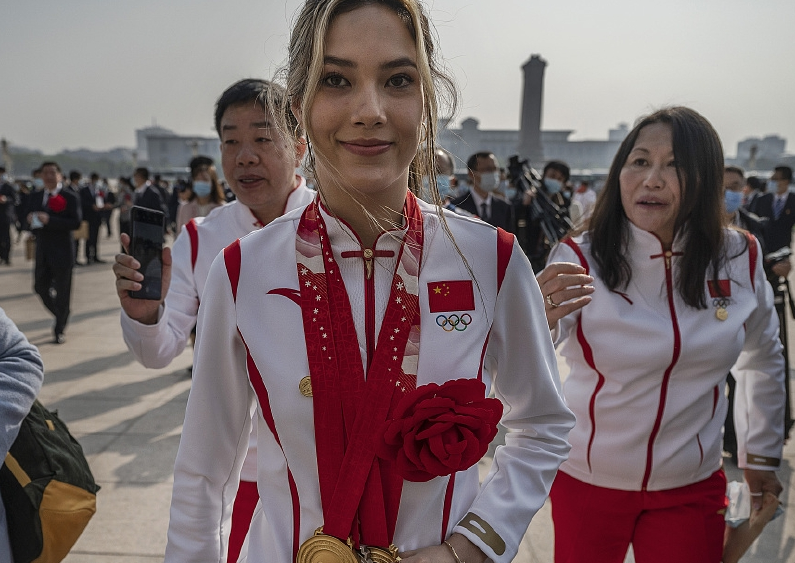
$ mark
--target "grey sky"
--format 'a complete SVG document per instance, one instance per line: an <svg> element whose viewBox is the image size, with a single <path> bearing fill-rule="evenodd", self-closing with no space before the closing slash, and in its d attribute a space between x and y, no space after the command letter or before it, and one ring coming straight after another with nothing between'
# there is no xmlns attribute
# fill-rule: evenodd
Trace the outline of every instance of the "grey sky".
<svg viewBox="0 0 795 563"><path fill-rule="evenodd" d="M728 155L735 154L738 139L776 133L788 139L787 151L795 153L795 3L791 0L670 0L661 3L638 0L575 0L563 1L499 0L436 0L427 3L440 37L442 51L461 88L462 102L457 121L472 115L487 129L517 129L520 117L521 65L535 52L547 60L543 129L575 129L574 139L605 139L609 129L662 105L687 104L702 113L716 126ZM0 0L0 134L13 144L55 152L64 148L106 149L118 146L134 147L134 129L156 123L182 134L213 135L213 103L224 88L242 76L267 77L285 60L288 29L301 0L281 0Z"/></svg>

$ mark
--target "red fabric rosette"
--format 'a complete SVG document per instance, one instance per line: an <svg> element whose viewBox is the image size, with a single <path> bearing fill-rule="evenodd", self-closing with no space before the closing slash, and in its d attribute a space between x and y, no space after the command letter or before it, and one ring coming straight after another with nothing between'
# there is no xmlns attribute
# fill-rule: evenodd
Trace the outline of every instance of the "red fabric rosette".
<svg viewBox="0 0 795 563"><path fill-rule="evenodd" d="M60 194L56 194L56 195L49 197L47 202L47 206L52 212L57 213L63 212L66 209L67 205L66 199Z"/></svg>
<svg viewBox="0 0 795 563"><path fill-rule="evenodd" d="M378 452L379 457L394 462L396 471L403 479L414 482L425 482L439 476L449 475L469 468L478 462L486 452L490 443L497 433L497 424L502 416L503 406L497 398L485 398L485 384L475 379L449 380L440 386L434 383L421 386L403 397L394 408L384 425L383 440Z"/></svg>

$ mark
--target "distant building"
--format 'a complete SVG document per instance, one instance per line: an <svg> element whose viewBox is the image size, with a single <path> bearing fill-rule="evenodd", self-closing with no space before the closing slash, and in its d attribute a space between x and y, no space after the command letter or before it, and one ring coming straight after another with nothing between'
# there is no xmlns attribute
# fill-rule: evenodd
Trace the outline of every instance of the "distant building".
<svg viewBox="0 0 795 563"><path fill-rule="evenodd" d="M175 135L174 132L165 128L155 125L135 130L137 159L142 162L148 162L148 136L167 135Z"/></svg>
<svg viewBox="0 0 795 563"><path fill-rule="evenodd" d="M217 136L208 137L179 135L167 129L157 126L136 130L136 137L137 145L136 150L138 163L147 165L153 172L166 173L176 173L187 172L188 164L193 157L199 155L210 156L218 165L218 173L222 174L220 167L220 145Z"/></svg>
<svg viewBox="0 0 795 563"><path fill-rule="evenodd" d="M558 130L540 131L541 149L544 156L543 161L530 161L531 166L540 169L548 160L563 160L574 170L604 170L608 169L619 146L628 133L628 126L623 123L616 128L609 131L607 140L589 140L573 141L568 139L574 130ZM456 173L466 173L466 160L471 154L481 151L493 152L502 166L507 165L508 158L513 155L522 155L520 148L520 130L479 130L479 121L471 117L462 121L459 129L450 128L444 129L440 128L439 144L454 155Z"/></svg>
<svg viewBox="0 0 795 563"><path fill-rule="evenodd" d="M475 152L488 151L493 152L502 166L507 165L509 156L517 155L522 159L528 159L531 166L539 169L549 160L563 160L575 171L607 171L620 144L628 133L628 126L623 123L608 132L608 140L592 140L572 141L568 139L574 130L557 130L545 131L541 129L544 73L548 63L537 54L532 56L522 67L524 82L523 86L520 130L480 130L478 120L471 117L463 120L459 129L445 129L440 122L439 144L454 155L456 173L466 173L466 159Z"/></svg>
<svg viewBox="0 0 795 563"><path fill-rule="evenodd" d="M784 156L786 148L786 139L782 138L777 135L769 135L762 138L751 137L738 142L737 147L737 158L743 160L748 160L753 156L758 159L776 159Z"/></svg>

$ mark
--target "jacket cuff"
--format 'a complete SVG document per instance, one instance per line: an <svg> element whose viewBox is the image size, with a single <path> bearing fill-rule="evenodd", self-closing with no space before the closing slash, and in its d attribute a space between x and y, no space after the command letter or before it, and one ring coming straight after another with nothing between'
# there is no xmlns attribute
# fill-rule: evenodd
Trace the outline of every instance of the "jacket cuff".
<svg viewBox="0 0 795 563"><path fill-rule="evenodd" d="M458 533L464 536L481 550L487 556L487 560L496 563L509 563L517 553L513 550L506 549L506 542L489 523L479 516L469 511L460 522L454 527L453 532Z"/></svg>
<svg viewBox="0 0 795 563"><path fill-rule="evenodd" d="M756 454L748 453L747 452L745 462L745 468L749 469L770 470L775 470L780 467L781 459L779 458L764 456Z"/></svg>

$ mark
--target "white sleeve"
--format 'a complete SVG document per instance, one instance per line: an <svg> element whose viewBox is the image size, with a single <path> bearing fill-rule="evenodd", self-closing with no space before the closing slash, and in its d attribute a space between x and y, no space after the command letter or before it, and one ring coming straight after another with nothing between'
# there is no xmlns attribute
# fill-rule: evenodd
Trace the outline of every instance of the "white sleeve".
<svg viewBox="0 0 795 563"><path fill-rule="evenodd" d="M199 301L198 291L191 262L191 242L186 229L181 233L177 238L172 248L172 269L171 282L163 305L160 309L158 322L153 325L146 325L132 319L122 310L121 315L121 324L124 341L138 362L148 368L164 368L185 349L191 331L196 323Z"/></svg>
<svg viewBox="0 0 795 563"><path fill-rule="evenodd" d="M504 445L497 448L491 469L471 507L470 512L454 529L472 541L495 563L508 563L514 558L531 519L544 503L559 466L567 458L570 447L566 437L576 421L560 396L560 384L556 358L545 317L542 297L530 265L516 241L498 298L485 361L492 373L499 372L494 381L495 395L503 402L504 410L501 424L509 430Z"/></svg>
<svg viewBox="0 0 795 563"><path fill-rule="evenodd" d="M207 282L204 299L199 312L199 328L195 351L193 377L174 473L174 482L165 563L217 563L226 559L232 508L238 486L240 472L248 447L251 422L250 409L255 398L248 382L246 367L246 350L237 330L235 305L223 257L222 253L213 262Z"/></svg>
<svg viewBox="0 0 795 563"><path fill-rule="evenodd" d="M555 347L558 347L569 335L574 328L581 313L580 308L559 320L556 326L552 329L551 334ZM575 252L566 244L562 244L558 243L552 250L547 261L547 265L553 263L568 262L580 265L585 267Z"/></svg>
<svg viewBox="0 0 795 563"><path fill-rule="evenodd" d="M758 242L754 241L757 246L757 260L754 278L757 307L747 321L743 349L732 371L737 381L734 413L738 447L738 465L742 468L774 470L778 467L782 456L785 397L785 365L779 335L779 320L774 307L772 288L766 278L762 265L762 254Z"/></svg>

